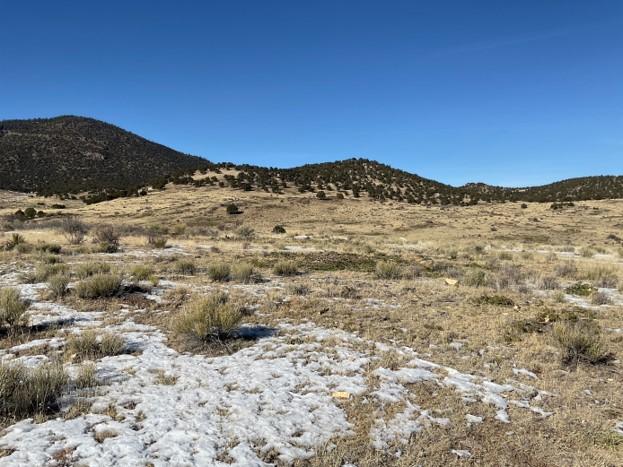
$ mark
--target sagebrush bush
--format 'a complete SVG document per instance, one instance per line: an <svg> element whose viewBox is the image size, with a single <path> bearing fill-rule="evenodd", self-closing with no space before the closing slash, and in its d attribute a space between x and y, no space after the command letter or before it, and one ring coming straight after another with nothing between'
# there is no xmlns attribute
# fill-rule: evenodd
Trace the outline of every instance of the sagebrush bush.
<svg viewBox="0 0 623 467"><path fill-rule="evenodd" d="M77 245L82 243L88 231L88 226L78 219L74 217L65 217L61 222L61 230L63 234L69 243L73 245Z"/></svg>
<svg viewBox="0 0 623 467"><path fill-rule="evenodd" d="M72 358L78 361L87 360L96 360L108 356L113 356L122 354L125 350L126 345L124 339L116 335L109 333L98 334L92 330L88 330L76 336L72 336L67 340L66 351Z"/></svg>
<svg viewBox="0 0 623 467"><path fill-rule="evenodd" d="M231 275L232 279L238 282L245 283L250 283L254 281L254 269L252 265L243 262L234 264L231 269Z"/></svg>
<svg viewBox="0 0 623 467"><path fill-rule="evenodd" d="M7 418L21 419L39 414L52 412L58 409L59 400L68 381L68 377L61 364L44 364L36 368L28 368L19 364L2 364L0 366L0 415Z"/></svg>
<svg viewBox="0 0 623 467"><path fill-rule="evenodd" d="M293 276L298 274L298 267L295 261L289 260L285 260L279 261L273 266L273 273L280 276Z"/></svg>
<svg viewBox="0 0 623 467"><path fill-rule="evenodd" d="M3 249L8 250L12 250L17 248L21 245L25 245L27 243L26 242L23 236L17 233L13 233L3 246Z"/></svg>
<svg viewBox="0 0 623 467"><path fill-rule="evenodd" d="M236 204L231 203L227 205L226 206L226 212L231 215L240 214L241 212L239 208Z"/></svg>
<svg viewBox="0 0 623 467"><path fill-rule="evenodd" d="M581 296L589 296L594 293L596 289L587 283L578 282L570 286L565 289L565 293L572 295Z"/></svg>
<svg viewBox="0 0 623 467"><path fill-rule="evenodd" d="M98 244L99 251L109 253L113 253L119 250L120 235L112 225L100 225L95 228L93 235L93 243Z"/></svg>
<svg viewBox="0 0 623 467"><path fill-rule="evenodd" d="M69 277L64 274L57 274L59 275L54 275L49 278L47 283L47 287L52 299L56 299L64 297L68 291Z"/></svg>
<svg viewBox="0 0 623 467"><path fill-rule="evenodd" d="M83 263L77 266L74 272L78 278L83 279L90 277L97 274L101 274L110 273L111 269L110 265L106 263L96 262L86 262L88 263Z"/></svg>
<svg viewBox="0 0 623 467"><path fill-rule="evenodd" d="M471 269L466 272L462 280L462 283L467 286L476 287L484 287L487 283L487 275L485 271L481 269Z"/></svg>
<svg viewBox="0 0 623 467"><path fill-rule="evenodd" d="M150 231L147 236L147 246L153 248L162 249L166 248L168 241L167 237L157 231Z"/></svg>
<svg viewBox="0 0 623 467"><path fill-rule="evenodd" d="M214 263L210 264L207 268L207 274L210 279L214 281L220 282L224 282L230 279L231 270L230 266L226 263Z"/></svg>
<svg viewBox="0 0 623 467"><path fill-rule="evenodd" d="M0 324L6 326L11 331L12 331L26 323L25 313L28 308L28 303L22 299L18 290L11 288L0 289Z"/></svg>
<svg viewBox="0 0 623 467"><path fill-rule="evenodd" d="M173 269L176 273L186 275L195 275L197 268L193 261L184 259L181 259L176 261L173 265Z"/></svg>
<svg viewBox="0 0 623 467"><path fill-rule="evenodd" d="M129 272L131 277L135 281L153 281L155 277L153 267L149 265L143 264L138 264L131 267Z"/></svg>
<svg viewBox="0 0 623 467"><path fill-rule="evenodd" d="M375 276L379 279L399 279L403 276L403 271L402 267L398 264L394 262L386 261L380 261L376 264L375 271Z"/></svg>
<svg viewBox="0 0 623 467"><path fill-rule="evenodd" d="M272 233L277 234L285 234L286 232L286 230L284 226L282 225L275 225L272 230Z"/></svg>
<svg viewBox="0 0 623 467"><path fill-rule="evenodd" d="M562 352L562 359L565 364L576 364L580 362L584 362L592 364L604 363L610 360L612 355L607 352L601 337L601 333L597 324L592 321L584 320L577 321L563 321L555 323L552 334L555 342Z"/></svg>
<svg viewBox="0 0 623 467"><path fill-rule="evenodd" d="M204 342L232 337L239 325L243 316L241 308L231 303L226 295L218 293L205 297L195 298L185 305L183 311L173 318L173 328L177 334Z"/></svg>
<svg viewBox="0 0 623 467"><path fill-rule="evenodd" d="M255 233L254 229L251 228L246 226L243 226L239 228L237 232L238 236L241 240L251 240L255 237Z"/></svg>
<svg viewBox="0 0 623 467"><path fill-rule="evenodd" d="M75 286L76 294L81 298L87 299L104 298L114 296L121 290L122 280L119 275L102 273L104 274L96 274L81 281Z"/></svg>
<svg viewBox="0 0 623 467"><path fill-rule="evenodd" d="M81 366L76 377L74 381L75 387L82 389L97 386L99 383L97 376L96 366L92 363L86 363Z"/></svg>

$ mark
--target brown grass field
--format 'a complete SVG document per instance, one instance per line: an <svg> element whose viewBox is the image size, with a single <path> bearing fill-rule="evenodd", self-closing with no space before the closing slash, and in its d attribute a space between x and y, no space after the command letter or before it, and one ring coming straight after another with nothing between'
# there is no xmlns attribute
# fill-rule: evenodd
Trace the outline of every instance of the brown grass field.
<svg viewBox="0 0 623 467"><path fill-rule="evenodd" d="M52 261L65 265L70 285L84 280L75 272L86 263L105 263L127 283L170 284L157 302L139 287L92 300L79 295L74 284L63 297L50 299L44 286L38 289L39 298L85 313L97 311L102 328L131 320L161 330L173 350L217 359L262 343L223 335L209 342L176 331L175 323L191 296L220 291L230 294L228 313L240 307L242 324L284 329L280 332L296 352L315 340L296 334L299 325L342 331L359 337L348 348L369 358L361 375L367 389L332 397L332 402L345 417L351 429L319 441L310 455L295 459L284 457L279 447L257 450L258 457L268 464L312 466L461 465L524 466L623 466L623 407L623 200L588 201L554 212L548 204L530 203L525 209L518 203L456 207L423 207L394 202L378 203L364 198L320 201L310 194L288 193L284 195L182 186L173 186L140 198L127 198L86 206L78 201L62 201L68 207L56 211L49 206L60 201L4 192L0 194L0 216L30 207L63 214L23 223L1 223L0 244L9 243L14 233L22 236L22 246L0 251L0 288L19 285L18 276ZM5 330L0 341L5 361L39 356L66 366L73 382L76 371L85 371L80 354L88 345L97 369L116 356L102 344L68 341L72 325L34 326L32 320L17 330ZM522 388L522 401L539 410L527 410L521 402L508 404L509 421L500 420L487 397L472 399L445 382L451 368L485 381ZM403 382L399 401L381 401L373 395L384 385L381 369L396 371L412 366L413 355L438 365L435 379ZM380 423L389 427L394 419L404 429L405 419L395 417L414 405L427 411L418 429L389 439L383 447L374 444L371 434ZM89 394L36 414L34 424L83 417L90 413ZM101 253L92 240L96 227L109 223L120 236L119 252ZM90 227L83 242L71 246L64 235L58 220L71 214ZM21 451L14 438L0 438L0 450L7 462ZM185 375L170 376L171 367L157 372L159 384L176 387ZM76 446L70 446L57 465L83 465ZM339 359L342 345L333 338L322 340L320 350ZM129 419L128 409L112 400L107 420ZM105 450L118 436L114 432L94 431L98 446ZM6 413L2 423L6 435L23 416ZM233 463L231 438L218 459L225 465ZM229 280L216 280L216 264L232 267ZM43 244L60 244L56 260L41 252ZM280 276L276 267L289 260L298 273ZM166 241L165 249L147 245L149 233ZM49 344L16 351L15 347L42 338ZM235 203L243 213L233 215L226 213L225 205ZM93 393L105 392L108 383L104 380ZM276 225L284 226L286 234L272 233ZM253 274L238 270L241 263L253 269ZM182 261L192 264L193 271L182 269ZM474 413L484 420L468 422ZM50 345L56 337L65 343Z"/></svg>

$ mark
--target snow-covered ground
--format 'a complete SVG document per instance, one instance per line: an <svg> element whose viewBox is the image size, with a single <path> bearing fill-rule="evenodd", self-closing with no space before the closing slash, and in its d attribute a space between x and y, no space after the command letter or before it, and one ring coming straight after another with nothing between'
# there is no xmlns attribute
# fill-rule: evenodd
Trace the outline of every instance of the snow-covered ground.
<svg viewBox="0 0 623 467"><path fill-rule="evenodd" d="M315 449L337 437L350 436L353 428L343 407L353 397L361 398L380 415L369 433L372 445L380 449L403 442L429 424L448 425L449 421L410 396L409 385L426 382L458 391L466 404L481 402L494 408L496 422L510 423L509 405L534 412L539 417L549 416L537 405L547 394L527 385L511 381L497 383L422 359L410 348L379 345L343 331L318 327L310 323L294 324L283 323L250 346L232 355L216 357L179 353L167 346L166 337L159 328L135 323L129 316L119 324L104 327L100 312L79 312L57 304L39 301L36 293L42 285L20 285L22 294L34 301L30 312L37 322L66 321L64 332L80 332L85 327L97 327L123 337L134 353L101 359L96 364L98 378L104 383L94 392L69 394L64 401L65 411L82 396L92 403L89 413L72 419L56 418L39 424L28 418L8 428L0 440L0 447L9 453L0 463L7 466L54 465L53 459L62 452L74 463L92 466L197 465L230 465L249 466L272 465L266 460L276 458L285 463L312 456ZM45 355L14 356L20 352L46 348L59 352L65 341L58 337L19 345L3 353L3 360L26 358L29 365L36 365L47 360ZM396 352L406 362L403 367L393 370L380 366L382 352ZM465 417L467 424L491 422L486 414L475 413ZM396 402L405 408L386 420L383 408ZM378 383L374 387L367 376L371 367ZM76 364L67 364L68 373L75 374L78 368ZM456 451L458 457L468 457L468 452ZM247 326L247 333L258 331Z"/></svg>

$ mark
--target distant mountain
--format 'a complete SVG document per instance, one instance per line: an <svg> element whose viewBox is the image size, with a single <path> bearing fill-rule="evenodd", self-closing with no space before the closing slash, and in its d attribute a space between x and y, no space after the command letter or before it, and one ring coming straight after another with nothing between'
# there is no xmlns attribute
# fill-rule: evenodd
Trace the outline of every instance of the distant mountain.
<svg viewBox="0 0 623 467"><path fill-rule="evenodd" d="M94 119L71 116L62 116L49 119L17 120L0 121L0 188L19 191L34 191L44 194L110 190L132 190L150 183L156 183L170 176L185 173L210 166L204 159L183 154L164 146L157 144L117 127Z"/></svg>
<svg viewBox="0 0 623 467"><path fill-rule="evenodd" d="M204 159L184 154L150 141L112 125L91 118L65 116L48 119L0 121L0 189L37 192L44 195L90 192L89 201L99 201L119 196L135 195L142 186L162 187L168 181L204 186L209 185L245 190L259 190L277 193L293 190L301 192L325 192L326 197L367 197L378 200L393 200L420 204L463 205L484 202L523 201L545 202L616 198L623 198L623 176L599 176L570 179L538 187L506 188L477 183L454 187L373 161L359 158L283 169L231 164L213 164ZM207 175L198 178L192 176L197 170Z"/></svg>

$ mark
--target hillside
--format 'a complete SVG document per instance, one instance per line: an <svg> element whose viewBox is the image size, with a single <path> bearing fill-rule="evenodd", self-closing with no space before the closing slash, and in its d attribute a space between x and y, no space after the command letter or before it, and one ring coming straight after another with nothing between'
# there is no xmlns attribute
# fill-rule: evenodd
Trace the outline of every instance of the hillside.
<svg viewBox="0 0 623 467"><path fill-rule="evenodd" d="M377 200L392 200L420 204L464 205L480 202L529 201L535 202L572 201L595 199L623 198L623 176L606 176L575 178L537 187L507 188L475 183L454 187L367 159L350 159L283 169L224 163L215 165L202 158L186 155L104 122L84 117L65 116L49 119L0 121L0 189L28 192L33 191L43 195L90 192L89 201L97 201L136 194L143 186L163 187L167 181L198 186L226 186L247 191L258 190L279 193L290 191L324 193L328 197L367 197ZM206 176L192 177L198 170Z"/></svg>
<svg viewBox="0 0 623 467"><path fill-rule="evenodd" d="M115 126L94 119L70 116L63 116L51 119L11 120L0 121L0 188L18 191L35 191L41 194L75 193L85 191L119 190L131 192L142 186L176 174L188 172L208 166L207 161L180 153L169 148L152 142Z"/></svg>

